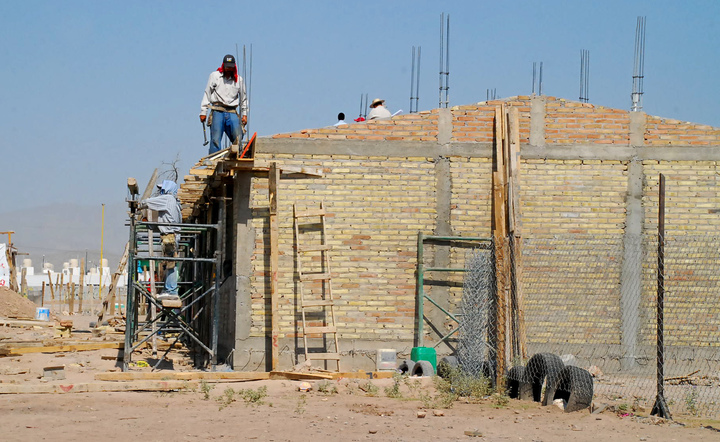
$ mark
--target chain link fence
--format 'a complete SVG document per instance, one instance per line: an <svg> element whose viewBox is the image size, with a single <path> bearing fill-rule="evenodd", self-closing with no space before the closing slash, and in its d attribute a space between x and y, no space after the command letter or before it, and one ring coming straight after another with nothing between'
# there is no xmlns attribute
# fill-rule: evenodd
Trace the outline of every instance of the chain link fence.
<svg viewBox="0 0 720 442"><path fill-rule="evenodd" d="M495 367L504 366L510 396L541 401L546 404L562 398L567 411L586 407L593 400L613 404L620 410L651 410L658 394L658 359L663 362L664 397L671 413L718 418L720 411L720 239L706 236L667 237L659 263L657 237L592 237L575 235L543 238L524 238L521 243L521 258L513 263L517 273L517 289L525 300L513 315L525 316L525 354L506 354L506 364L498 364L497 340L509 337L498 336L498 320L494 257L490 250L474 250L465 257L466 269L461 306L462 316L458 339L458 363L465 373L493 378ZM658 291L664 294L664 347L658 355ZM664 273L658 279L658 268L664 268Z"/></svg>

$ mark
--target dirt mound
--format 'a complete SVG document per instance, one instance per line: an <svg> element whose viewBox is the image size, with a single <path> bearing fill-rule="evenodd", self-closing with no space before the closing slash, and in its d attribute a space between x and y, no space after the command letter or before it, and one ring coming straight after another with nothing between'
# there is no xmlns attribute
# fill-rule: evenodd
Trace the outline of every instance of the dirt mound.
<svg viewBox="0 0 720 442"><path fill-rule="evenodd" d="M17 293L5 287L0 287L0 317L13 318L32 319L35 317L37 305L33 302Z"/></svg>

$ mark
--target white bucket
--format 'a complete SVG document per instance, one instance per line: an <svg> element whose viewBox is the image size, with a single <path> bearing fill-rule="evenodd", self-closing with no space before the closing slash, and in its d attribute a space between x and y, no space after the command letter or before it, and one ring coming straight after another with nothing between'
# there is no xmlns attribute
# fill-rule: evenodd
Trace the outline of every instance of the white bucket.
<svg viewBox="0 0 720 442"><path fill-rule="evenodd" d="M45 321L49 321L50 319L50 309L46 307L37 307L36 310L35 320Z"/></svg>

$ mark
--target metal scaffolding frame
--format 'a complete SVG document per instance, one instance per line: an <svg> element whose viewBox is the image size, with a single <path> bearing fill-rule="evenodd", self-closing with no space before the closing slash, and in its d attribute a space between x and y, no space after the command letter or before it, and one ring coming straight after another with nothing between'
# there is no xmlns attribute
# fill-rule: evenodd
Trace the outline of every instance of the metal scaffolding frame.
<svg viewBox="0 0 720 442"><path fill-rule="evenodd" d="M224 198L220 198L223 203L217 205L217 224L169 223L150 222L139 220L138 200L134 198L128 201L130 208L130 235L128 260L127 311L123 365L123 371L127 371L132 360L132 354L152 338L165 335L174 336L174 340L165 353L159 358L155 368L161 363L174 344L180 341L195 353L195 366L206 367L209 361L212 371L218 366L219 291L221 279L224 239ZM166 306L152 294L146 283L139 280L136 259L152 261L172 261L178 263L178 282L182 307ZM160 250L160 235L148 235L149 231L161 226L180 227L177 257L153 256L149 254L149 238L153 237L153 249ZM149 314L144 318L140 318L139 311L142 299L147 303L148 310L157 308L158 314L153 317Z"/></svg>

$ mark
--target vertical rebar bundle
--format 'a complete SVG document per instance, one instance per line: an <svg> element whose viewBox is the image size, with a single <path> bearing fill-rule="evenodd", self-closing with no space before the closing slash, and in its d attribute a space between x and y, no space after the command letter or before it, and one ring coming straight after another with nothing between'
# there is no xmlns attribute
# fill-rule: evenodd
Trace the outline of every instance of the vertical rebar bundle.
<svg viewBox="0 0 720 442"><path fill-rule="evenodd" d="M450 17L448 13L446 20L445 18L445 14L441 12L440 43L440 58L439 81L439 108L447 108L449 105L449 39Z"/></svg>
<svg viewBox="0 0 720 442"><path fill-rule="evenodd" d="M589 83L590 61L589 50L581 50L580 75L580 90L579 101L585 103L589 102Z"/></svg>
<svg viewBox="0 0 720 442"><path fill-rule="evenodd" d="M635 39L633 78L632 94L631 97L632 102L631 111L636 112L641 111L643 107L642 102L644 74L645 42L645 33L646 17L638 17L637 20Z"/></svg>
<svg viewBox="0 0 720 442"><path fill-rule="evenodd" d="M417 48L417 65L416 67L415 46L412 46L412 58L411 77L410 84L411 88L410 95L410 113L414 113L418 112L419 108L419 91L420 69L421 48L419 45Z"/></svg>

